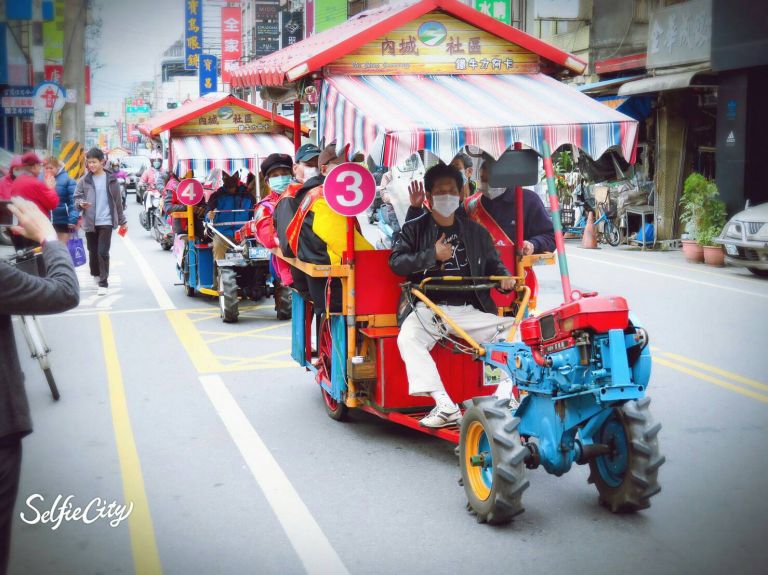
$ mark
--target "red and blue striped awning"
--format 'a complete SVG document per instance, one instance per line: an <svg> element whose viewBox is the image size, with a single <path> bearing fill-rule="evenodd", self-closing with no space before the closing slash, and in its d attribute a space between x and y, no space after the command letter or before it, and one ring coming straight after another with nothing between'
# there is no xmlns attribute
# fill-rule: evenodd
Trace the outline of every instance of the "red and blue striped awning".
<svg viewBox="0 0 768 575"><path fill-rule="evenodd" d="M228 134L224 135L215 135L175 137L171 140L172 156L176 172L180 177L192 168L197 178L202 178L214 168L219 168L230 174L242 168L255 174L258 172L260 162L270 153L284 153L294 156L294 147L293 142L284 135L272 134Z"/></svg>
<svg viewBox="0 0 768 575"><path fill-rule="evenodd" d="M519 142L540 152L545 138L553 150L564 144L575 145L591 157L598 158L609 148L618 147L626 160L632 162L637 139L637 122L570 87L544 74L515 75L370 76L336 76L325 78L318 115L319 137L327 143L350 144L351 151L368 153L380 165L393 166L420 150L429 150L447 163L466 145L477 146L497 158L514 143Z"/></svg>

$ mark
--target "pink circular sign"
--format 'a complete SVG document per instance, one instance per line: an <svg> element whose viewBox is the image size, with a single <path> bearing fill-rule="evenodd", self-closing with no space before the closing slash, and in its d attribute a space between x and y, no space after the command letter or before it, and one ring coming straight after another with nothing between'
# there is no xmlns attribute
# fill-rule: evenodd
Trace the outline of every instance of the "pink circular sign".
<svg viewBox="0 0 768 575"><path fill-rule="evenodd" d="M182 180L177 187L176 195L180 202L186 205L192 206L197 204L203 199L204 191L202 184L198 181L190 178Z"/></svg>
<svg viewBox="0 0 768 575"><path fill-rule="evenodd" d="M361 165L354 163L344 163L333 168L328 174L324 183L324 196L331 209L343 216L355 216L365 211L374 202L376 185L375 180L371 173Z"/></svg>

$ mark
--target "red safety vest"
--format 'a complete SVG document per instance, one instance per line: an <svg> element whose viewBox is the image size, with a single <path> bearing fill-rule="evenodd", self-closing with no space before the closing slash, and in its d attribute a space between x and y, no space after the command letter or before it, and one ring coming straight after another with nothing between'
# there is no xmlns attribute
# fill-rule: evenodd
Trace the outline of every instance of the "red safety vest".
<svg viewBox="0 0 768 575"><path fill-rule="evenodd" d="M464 207L467 214L471 220L483 226L490 234L502 262L511 274L516 274L514 243L484 207L481 202L482 194L478 192L465 200ZM502 307L510 307L515 299L515 293L503 294L494 288L491 292L491 296L496 305ZM525 283L531 290L531 299L537 298L538 286L536 275L532 268L525 268Z"/></svg>

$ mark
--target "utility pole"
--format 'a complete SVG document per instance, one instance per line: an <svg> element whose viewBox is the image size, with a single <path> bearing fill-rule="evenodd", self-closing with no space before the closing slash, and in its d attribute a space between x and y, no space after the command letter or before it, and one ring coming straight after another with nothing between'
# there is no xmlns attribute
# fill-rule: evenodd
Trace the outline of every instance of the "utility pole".
<svg viewBox="0 0 768 575"><path fill-rule="evenodd" d="M64 62L63 85L69 95L71 89L76 93L75 103L67 103L62 110L62 142L75 140L85 147L85 30L87 19L87 11L86 0L65 0L64 31Z"/></svg>

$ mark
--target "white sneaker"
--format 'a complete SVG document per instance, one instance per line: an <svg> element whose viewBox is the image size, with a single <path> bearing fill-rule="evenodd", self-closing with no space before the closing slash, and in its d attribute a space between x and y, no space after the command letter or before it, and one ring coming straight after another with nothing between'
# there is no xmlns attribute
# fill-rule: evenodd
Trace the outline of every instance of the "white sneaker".
<svg viewBox="0 0 768 575"><path fill-rule="evenodd" d="M108 293L108 288L106 287L99 287L97 291L97 295L100 296L106 296Z"/></svg>
<svg viewBox="0 0 768 575"><path fill-rule="evenodd" d="M433 428L440 428L452 425L458 422L461 418L461 410L456 405L454 411L446 411L442 406L436 406L432 411L419 422L422 427Z"/></svg>
<svg viewBox="0 0 768 575"><path fill-rule="evenodd" d="M99 276L91 276L92 281L92 285L95 287L99 287Z"/></svg>

